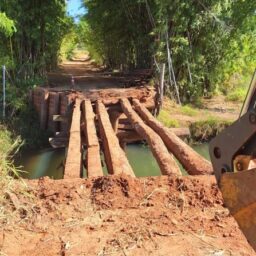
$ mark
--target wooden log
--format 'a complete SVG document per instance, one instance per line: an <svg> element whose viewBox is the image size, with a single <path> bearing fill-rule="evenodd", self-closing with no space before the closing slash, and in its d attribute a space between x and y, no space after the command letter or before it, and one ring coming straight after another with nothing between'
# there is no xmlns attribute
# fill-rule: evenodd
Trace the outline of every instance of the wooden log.
<svg viewBox="0 0 256 256"><path fill-rule="evenodd" d="M177 175L181 175L180 169L179 168L175 160L171 154L169 153L160 136L144 123L143 121L133 109L128 99L124 98L125 99L121 99L121 105L123 109L124 112L139 135L145 140L146 140L150 147L154 156L156 159L159 165L162 174L167 175L173 174Z"/></svg>
<svg viewBox="0 0 256 256"><path fill-rule="evenodd" d="M82 160L81 153L81 133L80 129L81 113L80 108L81 102L78 100L76 100L73 111L71 126L70 130L69 143L68 147L66 160L64 174L64 179L71 178L79 178L81 175L81 158Z"/></svg>
<svg viewBox="0 0 256 256"><path fill-rule="evenodd" d="M41 99L40 110L40 129L45 130L47 129L48 118L49 106L49 92L45 90L46 91L42 91Z"/></svg>
<svg viewBox="0 0 256 256"><path fill-rule="evenodd" d="M133 143L138 142L143 140L143 138L134 130L125 130L121 129L117 131L117 136L120 142L121 145L123 143L121 142L128 143ZM181 138L188 137L190 136L190 133L189 128L169 128L169 130L175 134L177 136Z"/></svg>
<svg viewBox="0 0 256 256"><path fill-rule="evenodd" d="M119 123L118 125L118 129L122 130L126 130L129 131L134 130L133 126L130 124Z"/></svg>
<svg viewBox="0 0 256 256"><path fill-rule="evenodd" d="M156 132L158 133L163 140L169 151L173 153L175 157L179 160L182 165L187 171L189 174L193 175L212 174L213 171L211 163L205 159L196 152L178 137L169 129L163 126L159 121L155 119L152 115L146 108L142 106L138 100L134 99L133 104L136 110L144 121Z"/></svg>
<svg viewBox="0 0 256 256"><path fill-rule="evenodd" d="M120 130L117 132L117 136L120 142L120 146L121 145L125 143L132 143L141 141L144 139L135 131L128 131Z"/></svg>
<svg viewBox="0 0 256 256"><path fill-rule="evenodd" d="M65 116L69 115L68 114L68 108L71 102L70 97L65 93L61 93L60 96L60 115ZM61 122L60 125L60 131L63 132L67 132L68 130L68 122Z"/></svg>
<svg viewBox="0 0 256 256"><path fill-rule="evenodd" d="M42 96L44 92L44 89L40 87L38 87L34 89L33 92L33 104L37 113L40 115L41 106Z"/></svg>
<svg viewBox="0 0 256 256"><path fill-rule="evenodd" d="M189 128L185 127L181 127L179 128L169 128L169 130L175 134L177 136L181 138L182 138L190 137L191 136Z"/></svg>
<svg viewBox="0 0 256 256"><path fill-rule="evenodd" d="M98 115L99 127L101 138L103 142L103 148L105 157L105 161L108 169L109 174L119 174L124 173L128 174L132 176L135 176L127 158L124 151L120 147L118 139L113 129L106 109L103 103L99 101L97 101L96 106L96 110Z"/></svg>
<svg viewBox="0 0 256 256"><path fill-rule="evenodd" d="M83 106L83 116L84 114L85 125L83 131L85 135L86 139L87 150L86 157L86 165L88 178L92 177L103 176L103 172L101 164L100 149L94 119L95 117L90 100L85 100Z"/></svg>
<svg viewBox="0 0 256 256"><path fill-rule="evenodd" d="M51 131L55 133L59 131L59 123L53 121L53 116L56 115L60 114L59 111L60 111L59 98L60 100L59 93L54 93L50 92L49 95L49 111L48 122L48 126L47 126L49 131Z"/></svg>
<svg viewBox="0 0 256 256"><path fill-rule="evenodd" d="M109 115L111 124L112 124L113 129L115 132L116 134L119 127L119 120L122 113L121 113L117 111L110 111Z"/></svg>

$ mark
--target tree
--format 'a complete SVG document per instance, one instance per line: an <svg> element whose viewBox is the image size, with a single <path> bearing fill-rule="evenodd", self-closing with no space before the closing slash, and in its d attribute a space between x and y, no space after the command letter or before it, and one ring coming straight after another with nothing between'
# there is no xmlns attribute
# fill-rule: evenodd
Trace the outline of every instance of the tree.
<svg viewBox="0 0 256 256"><path fill-rule="evenodd" d="M255 18L256 2L248 0L241 1L235 0L228 1L218 0L136 0L132 1L124 0L119 1L109 0L104 1L98 0L83 0L88 11L83 20L87 24L84 37L87 44L103 58L104 63L111 68L125 67L126 69L152 67L154 59L158 62L167 62L167 43L170 47L170 53L173 63L174 76L178 84L179 91L184 101L193 99L204 94L209 94L235 73L243 73L245 69L252 70L256 63L255 47L256 33ZM173 83L170 83L170 91L174 90Z"/></svg>
<svg viewBox="0 0 256 256"><path fill-rule="evenodd" d="M17 32L8 38L4 38L0 43L0 49L4 52L8 54L10 60L8 65L13 70L13 77L25 80L35 78L37 75L41 77L45 75L46 71L56 67L58 60L58 56L62 40L73 25L73 21L66 13L66 4L65 0L36 0L32 1L22 0L3 0L1 3L0 11L5 12L7 16L11 18L15 25ZM13 23L7 23L8 32L11 28Z"/></svg>

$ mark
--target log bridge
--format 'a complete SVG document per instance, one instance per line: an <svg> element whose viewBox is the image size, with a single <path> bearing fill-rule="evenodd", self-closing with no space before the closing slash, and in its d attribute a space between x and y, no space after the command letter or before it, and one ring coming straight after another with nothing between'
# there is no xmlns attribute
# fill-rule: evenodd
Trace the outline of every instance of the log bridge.
<svg viewBox="0 0 256 256"><path fill-rule="evenodd" d="M177 163L177 159L190 175L212 174L212 165L184 142L181 138L188 134L187 129L172 129L165 127L151 114L155 107L155 90L149 87L143 86L142 87L122 89L111 89L80 91L69 90L61 91L54 89L39 87L35 88L31 93L31 100L39 116L41 129L51 132L53 136L49 140L51 145L55 148L66 147L66 158L63 178L66 179L84 177L96 177L104 175L102 165L102 155L104 155L105 163L107 168L108 174L112 175L125 173L131 176L135 176L134 172L126 156L124 148L127 143L131 143L139 141L145 141L150 148L158 164L163 175L181 175L180 169Z"/></svg>

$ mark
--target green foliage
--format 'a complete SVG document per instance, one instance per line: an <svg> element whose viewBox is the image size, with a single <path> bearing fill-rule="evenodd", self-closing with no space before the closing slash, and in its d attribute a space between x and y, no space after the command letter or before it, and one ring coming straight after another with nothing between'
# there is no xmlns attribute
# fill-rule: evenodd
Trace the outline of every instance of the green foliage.
<svg viewBox="0 0 256 256"><path fill-rule="evenodd" d="M231 92L229 92L226 97L226 98L228 101L243 102L245 100L247 92L247 88L242 87L238 87L240 88L237 88Z"/></svg>
<svg viewBox="0 0 256 256"><path fill-rule="evenodd" d="M79 44L83 47L89 52L92 59L96 61L98 64L102 65L104 61L104 54L102 49L103 45L103 44L99 39L95 33L95 31L93 31L85 18L83 19L82 19L78 25L77 31L79 31Z"/></svg>
<svg viewBox="0 0 256 256"><path fill-rule="evenodd" d="M256 50L255 46L256 34L256 17L255 13L256 2L249 0L241 1L203 0L198 1L174 0L149 0L145 1L139 0L130 1L126 0L119 1L109 0L104 1L98 0L84 0L88 12L84 18L81 25L84 29L82 41L89 46L88 50L95 55L101 56L105 65L111 68L122 68L126 69L152 67L154 57L158 63L167 62L167 54L166 45L169 41L175 76L183 101L192 101L203 95L210 96L215 89L222 90L225 83L234 74L242 74L246 71L251 74L256 64ZM170 91L173 91L173 85L170 85Z"/></svg>
<svg viewBox="0 0 256 256"><path fill-rule="evenodd" d="M207 142L211 140L213 138L220 132L230 125L232 122L224 120L216 119L218 118L209 117L207 120L201 121L196 122L191 124L190 127L191 136L193 141L202 142Z"/></svg>
<svg viewBox="0 0 256 256"><path fill-rule="evenodd" d="M0 29L4 23L5 31L7 35L0 42L0 65L5 64L8 68L13 80L17 78L21 80L26 80L33 79L38 76L42 77L46 75L46 71L56 67L58 60L60 46L65 35L69 32L73 25L73 20L66 15L66 4L65 0L43 0L28 1L26 0L9 0L1 2L0 11L1 12L12 20L7 22L2 13L0 17ZM15 23L16 32L12 35L13 28Z"/></svg>
<svg viewBox="0 0 256 256"><path fill-rule="evenodd" d="M37 0L33 1L21 0L9 0L7 1L1 1L0 12L0 65L6 65L7 69L7 116L11 118L16 118L26 107L26 102L29 89L35 85L42 84L45 80L47 71L56 68L59 58L60 50L62 43L68 45L63 51L68 57L71 53L70 36L74 30L74 23L72 19L66 15L66 0ZM2 101L2 94L0 94L0 101ZM0 80L2 77L2 72L0 72ZM65 37L68 33L69 37Z"/></svg>
<svg viewBox="0 0 256 256"><path fill-rule="evenodd" d="M166 110L161 110L157 118L157 119L167 127L170 128L178 128L180 126L178 121L176 119L172 119L170 116L170 112L169 114Z"/></svg>
<svg viewBox="0 0 256 256"><path fill-rule="evenodd" d="M15 32L16 28L15 28L13 20L11 20L7 17L5 13L1 13L0 11L0 32L4 33L6 36L10 36Z"/></svg>
<svg viewBox="0 0 256 256"><path fill-rule="evenodd" d="M67 60L71 60L74 55L74 52L77 47L78 40L78 36L76 32L77 31L72 30L71 32L66 35L63 39L62 43L60 47L60 57L61 61Z"/></svg>
<svg viewBox="0 0 256 256"><path fill-rule="evenodd" d="M148 34L152 31L145 7L146 7L145 2L141 1L116 1L112 0L104 1L98 1L84 0L85 4L88 10L88 13L82 21L81 26L85 32L83 41L85 42L88 51L98 58L100 55L103 63L108 67L114 69L125 69L137 67L147 67L151 61L151 56L150 51L153 46L153 38Z"/></svg>
<svg viewBox="0 0 256 256"><path fill-rule="evenodd" d="M0 222L2 226L5 224L9 223L9 218L13 213L13 209L10 210L10 201L9 194L16 194L20 193L23 194L27 194L27 188L25 183L18 183L16 179L20 177L21 171L15 167L13 163L12 156L16 153L19 148L21 144L20 137L15 139L12 133L8 130L6 126L0 123L0 146L1 144L0 151L0 185L1 189L0 200ZM17 209L18 214L20 209Z"/></svg>
<svg viewBox="0 0 256 256"><path fill-rule="evenodd" d="M1 123L0 124L0 145L1 143L0 152L0 183L2 190L11 180L10 175L17 177L19 177L19 171L18 169L14 167L13 162L11 159L11 155L15 153L15 149L16 150L20 147L21 143L21 141L19 137L15 139L13 139L13 134L9 131L8 130L6 126ZM1 206L1 202L2 196L0 196L0 208ZM1 214L1 209L0 212Z"/></svg>

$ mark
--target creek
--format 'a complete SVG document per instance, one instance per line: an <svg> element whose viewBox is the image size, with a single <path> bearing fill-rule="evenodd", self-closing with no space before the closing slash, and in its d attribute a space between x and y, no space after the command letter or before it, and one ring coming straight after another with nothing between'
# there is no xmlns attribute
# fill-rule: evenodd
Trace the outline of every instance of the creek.
<svg viewBox="0 0 256 256"><path fill-rule="evenodd" d="M63 176L65 153L65 149L44 149L46 150L32 151L28 151L20 153L15 159L15 165L23 171L22 176L29 179L37 179L41 177L48 176L54 179L61 179ZM131 165L137 177L152 176L159 176L161 173L158 165L150 149L147 145L143 144L130 144L126 146L126 154ZM208 144L206 143L192 146L198 153L204 157L209 160ZM103 170L106 175L107 169L104 165ZM184 175L187 173L181 168ZM104 159L102 155L103 162L104 164Z"/></svg>

